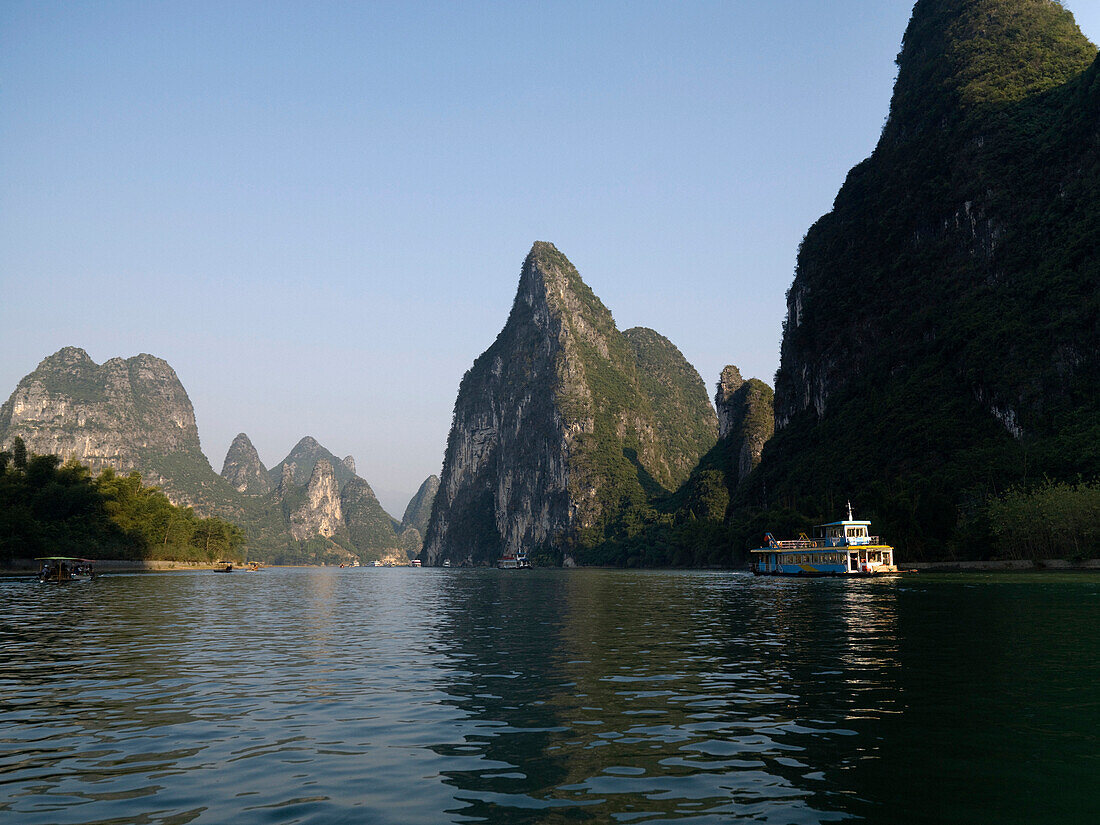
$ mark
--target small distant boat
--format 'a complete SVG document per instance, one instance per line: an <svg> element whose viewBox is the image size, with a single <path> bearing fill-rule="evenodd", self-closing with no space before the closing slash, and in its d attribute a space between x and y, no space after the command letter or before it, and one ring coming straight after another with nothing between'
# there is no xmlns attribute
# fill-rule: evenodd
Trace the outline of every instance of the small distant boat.
<svg viewBox="0 0 1100 825"><path fill-rule="evenodd" d="M374 560L371 564L375 567L382 567L384 563L380 560Z"/></svg>
<svg viewBox="0 0 1100 825"><path fill-rule="evenodd" d="M422 563L420 559L411 559L410 566L418 568L422 567Z"/></svg>
<svg viewBox="0 0 1100 825"><path fill-rule="evenodd" d="M521 551L514 553L504 553L498 562L497 566L501 569L526 569L531 567L526 552Z"/></svg>
<svg viewBox="0 0 1100 825"><path fill-rule="evenodd" d="M443 561L442 566L442 567L446 568L450 568L452 565L450 559L448 559Z"/></svg>
<svg viewBox="0 0 1100 825"><path fill-rule="evenodd" d="M755 575L802 576L869 576L898 573L893 556L893 547L882 543L879 537L870 535L871 521L854 520L849 501L847 519L815 526L812 539L802 534L797 540L775 540L770 533L764 535L769 546L750 550L753 555L752 570Z"/></svg>
<svg viewBox="0 0 1100 825"><path fill-rule="evenodd" d="M256 561L252 561L248 563L247 572L258 572L261 568L261 563Z"/></svg>
<svg viewBox="0 0 1100 825"><path fill-rule="evenodd" d="M94 578L95 574L92 560L83 558L54 556L52 557L37 557L36 561L43 562L38 578L40 582L60 583L74 581L90 580Z"/></svg>
<svg viewBox="0 0 1100 825"><path fill-rule="evenodd" d="M230 561L221 560L214 562L213 572L219 572L228 573L233 571L233 563Z"/></svg>

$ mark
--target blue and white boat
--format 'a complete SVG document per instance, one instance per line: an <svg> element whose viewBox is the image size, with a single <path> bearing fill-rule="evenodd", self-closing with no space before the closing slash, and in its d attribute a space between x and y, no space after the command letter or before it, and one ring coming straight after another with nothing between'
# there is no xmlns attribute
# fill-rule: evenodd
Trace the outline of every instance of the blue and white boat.
<svg viewBox="0 0 1100 825"><path fill-rule="evenodd" d="M764 534L768 546L751 550L753 574L760 575L805 576L870 576L897 573L892 547L881 542L880 537L870 534L871 521L854 520L849 502L847 519L815 526L812 538L803 534L796 540L775 540L770 533Z"/></svg>

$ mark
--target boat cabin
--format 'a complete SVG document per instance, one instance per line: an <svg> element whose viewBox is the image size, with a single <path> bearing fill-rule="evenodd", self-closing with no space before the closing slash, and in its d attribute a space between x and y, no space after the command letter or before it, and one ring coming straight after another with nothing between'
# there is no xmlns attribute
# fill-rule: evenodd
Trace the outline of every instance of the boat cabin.
<svg viewBox="0 0 1100 825"><path fill-rule="evenodd" d="M753 572L757 575L821 576L853 575L862 576L897 572L891 546L882 543L878 536L871 535L871 522L853 519L849 503L847 519L814 526L812 539L803 534L796 540L775 540L770 533L764 534L768 546L751 550Z"/></svg>

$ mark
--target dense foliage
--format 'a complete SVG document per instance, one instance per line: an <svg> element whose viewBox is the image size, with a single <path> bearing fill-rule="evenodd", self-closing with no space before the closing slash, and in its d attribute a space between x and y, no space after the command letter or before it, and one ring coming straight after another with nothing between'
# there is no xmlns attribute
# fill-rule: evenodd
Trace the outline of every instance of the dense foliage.
<svg viewBox="0 0 1100 825"><path fill-rule="evenodd" d="M1096 557L1100 549L1100 483L1069 483L1047 481L1032 489L1014 488L991 502L989 509L990 526L1006 557L1030 559Z"/></svg>
<svg viewBox="0 0 1100 825"><path fill-rule="evenodd" d="M190 561L239 560L244 557L244 534L238 527L219 518L198 518L190 508L175 507L157 488L144 486L138 473L121 476L108 468L94 478L86 467L72 460L62 465L57 455L28 455L22 440L15 438L12 451L0 453L0 562L46 555L66 555L91 558L186 560Z"/></svg>

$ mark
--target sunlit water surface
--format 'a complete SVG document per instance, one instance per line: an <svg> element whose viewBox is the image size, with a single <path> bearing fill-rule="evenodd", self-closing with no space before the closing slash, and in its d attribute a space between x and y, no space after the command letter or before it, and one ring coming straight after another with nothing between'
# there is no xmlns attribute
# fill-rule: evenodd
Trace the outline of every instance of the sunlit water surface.
<svg viewBox="0 0 1100 825"><path fill-rule="evenodd" d="M957 575L866 581L760 579L724 572L484 571L359 568L115 576L58 587L25 580L0 581L0 821L15 823L385 823L762 822L1100 822L1100 578L1084 575Z"/></svg>

